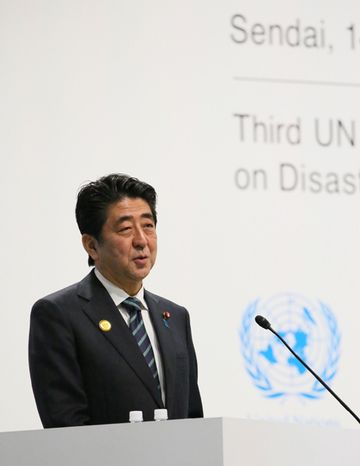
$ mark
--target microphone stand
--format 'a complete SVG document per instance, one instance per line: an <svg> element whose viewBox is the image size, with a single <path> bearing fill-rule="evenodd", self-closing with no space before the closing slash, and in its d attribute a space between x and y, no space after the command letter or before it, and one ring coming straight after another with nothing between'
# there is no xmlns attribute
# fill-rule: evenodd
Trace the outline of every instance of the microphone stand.
<svg viewBox="0 0 360 466"><path fill-rule="evenodd" d="M339 397L320 377L299 357L287 343L271 326L269 322L264 317L260 316L256 316L255 320L262 328L270 330L287 348L306 369L322 384L345 409L355 418L358 423L360 423L360 419L350 408L346 403L342 401Z"/></svg>

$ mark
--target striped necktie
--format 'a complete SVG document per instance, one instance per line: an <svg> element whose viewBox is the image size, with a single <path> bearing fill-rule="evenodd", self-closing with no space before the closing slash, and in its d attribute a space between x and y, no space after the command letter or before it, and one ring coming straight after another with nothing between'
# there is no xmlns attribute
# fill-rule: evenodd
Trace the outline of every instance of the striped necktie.
<svg viewBox="0 0 360 466"><path fill-rule="evenodd" d="M155 382L160 392L161 388L157 369L154 355L150 340L147 334L142 317L141 312L141 302L137 298L129 297L121 303L129 313L130 319L129 324L129 328L133 335L149 367Z"/></svg>

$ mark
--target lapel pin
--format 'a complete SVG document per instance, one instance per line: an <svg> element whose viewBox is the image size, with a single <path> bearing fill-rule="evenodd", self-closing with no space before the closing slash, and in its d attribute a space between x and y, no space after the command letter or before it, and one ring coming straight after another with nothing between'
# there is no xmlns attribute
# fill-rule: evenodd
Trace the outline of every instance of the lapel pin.
<svg viewBox="0 0 360 466"><path fill-rule="evenodd" d="M109 321L105 320L101 320L99 323L99 327L103 332L107 332L111 330L111 323Z"/></svg>
<svg viewBox="0 0 360 466"><path fill-rule="evenodd" d="M168 320L169 320L171 316L170 312L166 311L164 312L163 313L163 322L166 327L169 328L169 325Z"/></svg>

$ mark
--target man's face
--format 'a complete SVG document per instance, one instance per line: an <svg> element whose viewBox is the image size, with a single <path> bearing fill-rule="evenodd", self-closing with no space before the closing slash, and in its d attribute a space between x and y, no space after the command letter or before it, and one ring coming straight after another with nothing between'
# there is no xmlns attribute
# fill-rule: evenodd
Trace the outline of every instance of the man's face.
<svg viewBox="0 0 360 466"><path fill-rule="evenodd" d="M86 250L93 259L98 270L110 281L132 295L137 293L142 284L142 280L148 275L155 262L157 250L157 237L154 219L149 206L142 198L125 198L109 206L107 212L107 218L101 232L101 237L99 241L88 235L83 235L83 243Z"/></svg>

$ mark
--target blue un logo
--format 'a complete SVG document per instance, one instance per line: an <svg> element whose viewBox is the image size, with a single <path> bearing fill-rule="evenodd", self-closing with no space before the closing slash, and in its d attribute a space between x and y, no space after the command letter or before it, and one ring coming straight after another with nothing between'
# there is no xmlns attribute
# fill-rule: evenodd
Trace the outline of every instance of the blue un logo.
<svg viewBox="0 0 360 466"><path fill-rule="evenodd" d="M246 369L254 384L266 397L271 398L288 397L292 396L310 399L319 399L326 390L301 364L271 332L260 328L253 320L258 313L269 320L272 326L287 342L292 348L327 384L331 383L337 372L340 353L340 335L335 316L327 305L320 301L313 302L302 296L290 293L283 293L263 301L259 299L251 303L245 311L239 332L242 353Z"/></svg>

